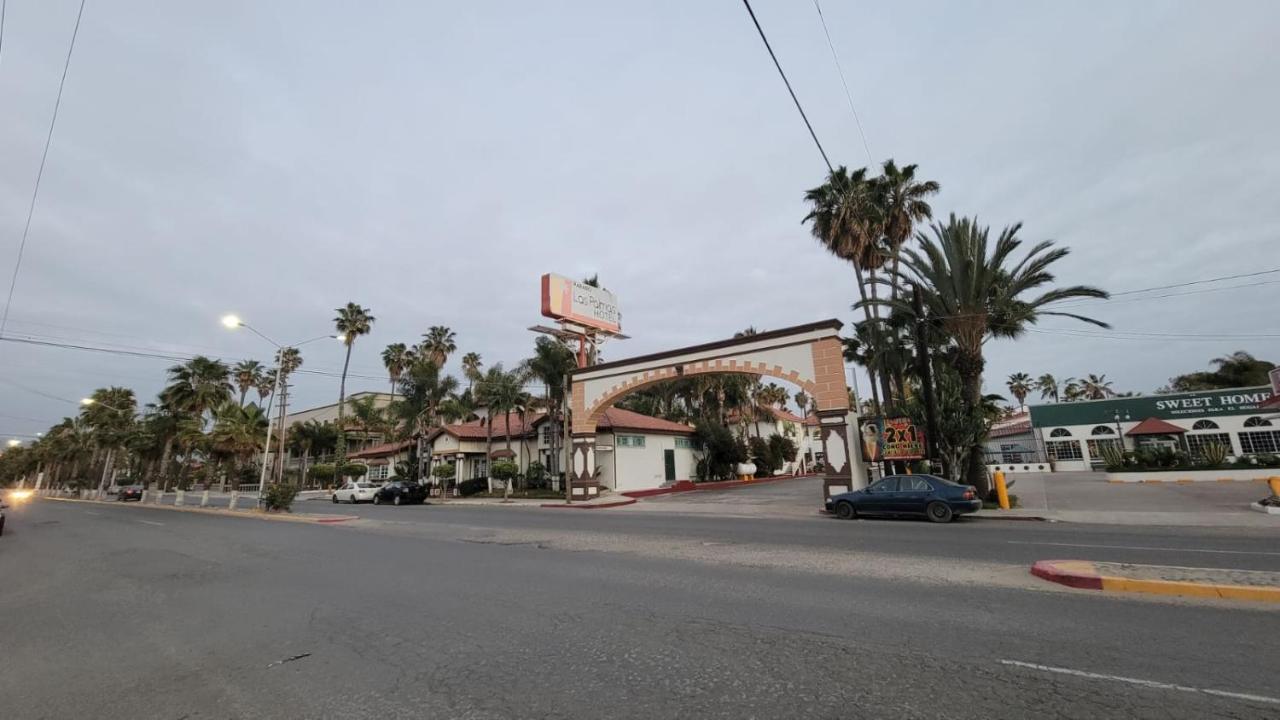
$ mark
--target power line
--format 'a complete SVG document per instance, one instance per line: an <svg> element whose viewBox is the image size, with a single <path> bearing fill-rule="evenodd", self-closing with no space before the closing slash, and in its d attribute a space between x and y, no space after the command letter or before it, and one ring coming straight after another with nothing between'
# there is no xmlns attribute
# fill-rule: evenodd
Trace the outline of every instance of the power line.
<svg viewBox="0 0 1280 720"><path fill-rule="evenodd" d="M0 53L2 53L3 47L5 23L7 4L7 0L0 0Z"/></svg>
<svg viewBox="0 0 1280 720"><path fill-rule="evenodd" d="M1112 293L1112 297L1117 296L1136 294L1159 290L1170 289L1214 282L1260 276L1269 274L1280 273L1280 268L1275 268L1269 270L1210 278L1186 282L1173 284Z"/></svg>
<svg viewBox="0 0 1280 720"><path fill-rule="evenodd" d="M1123 303L1138 302L1157 299L1195 295L1267 285L1280 284L1280 279L1213 288L1208 288L1183 292L1118 299L1097 299L1102 302ZM1070 307L1086 303L1089 301L1073 301L1054 306L1055 308Z"/></svg>
<svg viewBox="0 0 1280 720"><path fill-rule="evenodd" d="M868 158L869 164L875 165L875 158L870 150L860 118L857 112L836 50L833 43L819 0L814 0L814 5L823 28L825 36L841 81L848 104L856 124L860 137Z"/></svg>
<svg viewBox="0 0 1280 720"><path fill-rule="evenodd" d="M829 171L834 173L834 169L792 87L757 18L748 0L742 0L766 48L786 86L788 91Z"/></svg>
<svg viewBox="0 0 1280 720"><path fill-rule="evenodd" d="M0 320L0 336L2 336L6 327L14 293L20 270L33 216L58 114L71 59L82 18L86 0L81 0L63 69L38 171L33 188L33 192L11 279L10 287Z"/></svg>

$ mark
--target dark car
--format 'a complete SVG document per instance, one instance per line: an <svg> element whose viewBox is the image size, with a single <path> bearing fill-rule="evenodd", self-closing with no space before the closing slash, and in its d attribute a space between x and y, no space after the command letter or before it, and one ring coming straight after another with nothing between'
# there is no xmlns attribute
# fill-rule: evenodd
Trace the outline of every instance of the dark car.
<svg viewBox="0 0 1280 720"><path fill-rule="evenodd" d="M120 501L124 501L135 500L142 501L144 487L136 485L120 487L117 498Z"/></svg>
<svg viewBox="0 0 1280 720"><path fill-rule="evenodd" d="M393 481L386 484L373 495L373 504L391 503L397 505L416 503L424 503L427 496L427 489L419 483L408 481Z"/></svg>
<svg viewBox="0 0 1280 720"><path fill-rule="evenodd" d="M843 519L851 519L861 515L923 515L933 522L949 522L960 515L979 511L982 506L974 487L955 483L940 477L924 474L892 476L886 477L862 489L833 496L826 504L826 510Z"/></svg>

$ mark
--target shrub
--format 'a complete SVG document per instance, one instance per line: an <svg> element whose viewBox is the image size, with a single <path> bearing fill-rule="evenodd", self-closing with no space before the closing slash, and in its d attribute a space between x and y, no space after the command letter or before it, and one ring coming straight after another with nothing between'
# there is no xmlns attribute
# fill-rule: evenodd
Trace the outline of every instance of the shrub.
<svg viewBox="0 0 1280 720"><path fill-rule="evenodd" d="M434 465L431 470L431 476L439 480L448 480L454 478L456 474L456 466L452 463Z"/></svg>
<svg viewBox="0 0 1280 720"><path fill-rule="evenodd" d="M486 492L488 488L488 482L486 478L472 478L461 482L457 484L458 492L460 496L465 497L477 494L477 493Z"/></svg>
<svg viewBox="0 0 1280 720"><path fill-rule="evenodd" d="M1217 467L1222 465L1225 461L1229 453L1229 449L1220 443L1212 443L1203 447L1200 458L1203 464L1210 467Z"/></svg>
<svg viewBox="0 0 1280 720"><path fill-rule="evenodd" d="M1110 444L1106 444L1102 449L1102 454L1107 470L1112 471L1118 470L1124 467L1125 463L1125 454L1121 449Z"/></svg>
<svg viewBox="0 0 1280 720"><path fill-rule="evenodd" d="M333 464L318 464L308 468L308 473L310 477L322 483L325 483L333 480L335 476L335 468Z"/></svg>
<svg viewBox="0 0 1280 720"><path fill-rule="evenodd" d="M296 485L285 483L277 483L268 485L263 495L263 503L268 511L290 511L291 505L299 491Z"/></svg>
<svg viewBox="0 0 1280 720"><path fill-rule="evenodd" d="M542 489L549 486L548 475L544 466L539 462L534 461L529 464L525 474L526 486L530 489Z"/></svg>
<svg viewBox="0 0 1280 720"><path fill-rule="evenodd" d="M515 462L509 461L496 461L491 464L489 471L492 478L505 482L509 482L519 475L519 467Z"/></svg>
<svg viewBox="0 0 1280 720"><path fill-rule="evenodd" d="M693 439L694 448L704 456L697 463L698 481L730 479L735 476L737 464L746 460L746 449L728 428L713 422L701 421L696 424Z"/></svg>
<svg viewBox="0 0 1280 720"><path fill-rule="evenodd" d="M756 467L756 477L770 477L777 468L774 455L767 441L759 437L753 437L748 439L748 452Z"/></svg>
<svg viewBox="0 0 1280 720"><path fill-rule="evenodd" d="M342 476L349 478L356 478L364 476L368 471L368 466L358 463L350 463L343 466L342 471Z"/></svg>
<svg viewBox="0 0 1280 720"><path fill-rule="evenodd" d="M792 438L774 433L769 437L768 441L770 453L772 457L775 469L780 469L784 467L786 463L795 459L798 452L798 447Z"/></svg>

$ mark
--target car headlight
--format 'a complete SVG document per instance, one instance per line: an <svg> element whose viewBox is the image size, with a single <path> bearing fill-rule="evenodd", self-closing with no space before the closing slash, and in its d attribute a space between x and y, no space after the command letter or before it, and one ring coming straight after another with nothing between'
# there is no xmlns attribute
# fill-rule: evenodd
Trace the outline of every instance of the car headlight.
<svg viewBox="0 0 1280 720"><path fill-rule="evenodd" d="M10 492L10 500L21 501L28 499L33 495L33 491L29 490L18 490Z"/></svg>

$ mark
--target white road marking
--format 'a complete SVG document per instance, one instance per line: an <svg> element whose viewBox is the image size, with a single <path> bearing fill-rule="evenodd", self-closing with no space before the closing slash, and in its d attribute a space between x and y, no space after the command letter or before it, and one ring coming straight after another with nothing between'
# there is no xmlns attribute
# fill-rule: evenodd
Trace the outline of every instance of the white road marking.
<svg viewBox="0 0 1280 720"><path fill-rule="evenodd" d="M139 519L138 522L144 523L157 526L163 526L164 523L146 520Z"/></svg>
<svg viewBox="0 0 1280 720"><path fill-rule="evenodd" d="M1280 556L1280 552L1254 551L1223 550L1211 549L1138 546L1066 543L1023 541L1005 541L1009 544L1091 548L1161 551L1249 555Z"/></svg>
<svg viewBox="0 0 1280 720"><path fill-rule="evenodd" d="M100 513L92 511L85 511L84 510L85 514L97 516L101 514Z"/></svg>
<svg viewBox="0 0 1280 720"><path fill-rule="evenodd" d="M1063 668L1013 660L1001 659L999 664L1089 679L1121 682L1156 689L1170 690L1195 693L1221 697L1280 705L1280 698L1274 697L1201 688L1149 680Z"/></svg>

